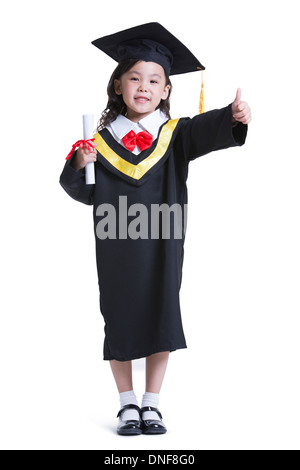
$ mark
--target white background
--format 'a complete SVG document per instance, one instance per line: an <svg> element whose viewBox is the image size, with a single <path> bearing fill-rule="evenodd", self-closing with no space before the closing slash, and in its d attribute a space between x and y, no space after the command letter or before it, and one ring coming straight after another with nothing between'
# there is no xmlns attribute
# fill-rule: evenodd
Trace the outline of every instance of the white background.
<svg viewBox="0 0 300 470"><path fill-rule="evenodd" d="M299 44L296 1L252 1L222 0L171 2L115 2L66 0L43 2L28 0L1 3L1 229L0 448L8 449L299 449L300 391L299 366L299 234ZM90 44L92 40L115 31L151 21L158 21L185 43L206 67L205 86L207 110L225 106L234 100L237 87L241 87L243 99L249 102L253 115L245 146L211 154L191 163L189 177L189 215L181 296L183 321L189 349L172 353L159 404L169 431L163 436L119 437L115 431L119 397L107 362L102 360L103 322L99 306L93 232L92 209L69 198L59 185L59 176L72 143L82 137L81 114L93 112L98 119L106 104L106 85L116 63ZM173 77L172 118L197 114L201 75L196 73ZM139 399L144 391L143 360L135 361L135 389Z"/></svg>

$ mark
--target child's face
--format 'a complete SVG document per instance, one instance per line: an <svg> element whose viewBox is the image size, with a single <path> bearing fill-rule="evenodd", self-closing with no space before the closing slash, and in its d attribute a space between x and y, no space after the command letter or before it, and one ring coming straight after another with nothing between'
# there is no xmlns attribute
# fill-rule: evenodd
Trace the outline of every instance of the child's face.
<svg viewBox="0 0 300 470"><path fill-rule="evenodd" d="M150 62L139 61L127 72L123 74L119 80L115 80L114 84L116 94L124 96L122 97L127 107L127 118L135 122L140 120L153 112L158 106L161 100L167 99L170 87L169 85L166 85L166 79L163 67L156 63Z"/></svg>

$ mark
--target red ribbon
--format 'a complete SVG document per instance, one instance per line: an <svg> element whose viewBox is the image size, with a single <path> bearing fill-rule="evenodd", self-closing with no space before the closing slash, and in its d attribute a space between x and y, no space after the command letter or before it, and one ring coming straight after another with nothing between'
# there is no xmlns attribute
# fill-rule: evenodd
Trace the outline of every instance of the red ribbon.
<svg viewBox="0 0 300 470"><path fill-rule="evenodd" d="M85 143L86 145L90 151L90 152L94 150L94 146L92 145L92 141L93 143L95 139L94 138L92 139L84 140L80 140L78 141L74 144L73 145L71 150L67 156L66 159L67 160L71 157L72 153L79 147L82 147Z"/></svg>
<svg viewBox="0 0 300 470"><path fill-rule="evenodd" d="M129 133L124 136L122 140L124 145L128 150L133 151L137 144L141 151L142 151L149 148L152 144L153 140L153 137L149 132L145 131L139 132L137 135L132 129Z"/></svg>

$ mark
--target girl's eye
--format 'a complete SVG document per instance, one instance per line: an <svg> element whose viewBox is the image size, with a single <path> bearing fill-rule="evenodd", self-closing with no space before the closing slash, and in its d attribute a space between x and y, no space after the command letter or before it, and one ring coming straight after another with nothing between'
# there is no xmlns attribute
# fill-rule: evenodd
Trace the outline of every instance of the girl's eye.
<svg viewBox="0 0 300 470"><path fill-rule="evenodd" d="M157 84L158 82L154 80L151 80L151 83Z"/></svg>
<svg viewBox="0 0 300 470"><path fill-rule="evenodd" d="M131 80L136 81L138 81L138 78L136 77L132 77Z"/></svg>

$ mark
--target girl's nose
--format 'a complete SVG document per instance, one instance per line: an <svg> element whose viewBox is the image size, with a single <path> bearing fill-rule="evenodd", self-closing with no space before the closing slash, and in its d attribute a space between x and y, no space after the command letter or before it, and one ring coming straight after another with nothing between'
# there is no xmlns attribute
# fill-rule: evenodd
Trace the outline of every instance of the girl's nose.
<svg viewBox="0 0 300 470"><path fill-rule="evenodd" d="M145 84L146 83L140 82L138 90L141 92L147 92L147 85Z"/></svg>

